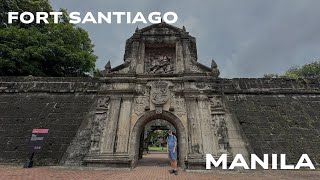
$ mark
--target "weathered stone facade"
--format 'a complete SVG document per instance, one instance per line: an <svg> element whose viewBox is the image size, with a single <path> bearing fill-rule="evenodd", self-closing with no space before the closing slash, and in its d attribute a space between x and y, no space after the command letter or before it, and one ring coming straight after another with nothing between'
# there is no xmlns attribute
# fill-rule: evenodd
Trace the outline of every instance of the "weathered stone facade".
<svg viewBox="0 0 320 180"><path fill-rule="evenodd" d="M197 62L197 54L195 38L189 35L184 29L180 29L164 23L160 23L136 31L131 38L127 40L124 60L124 64L112 69L106 69L103 78L109 89L105 89L103 93L110 99L109 110L103 118L97 118L102 120L100 130L106 123L109 127L98 132L100 140L99 149L93 146L85 161L88 165L112 165L134 167L138 159L138 149L142 130L145 124L156 119L162 119L168 121L176 127L179 144L179 160L182 167L194 167L203 166L205 161L204 156L209 153L216 155L227 153L231 156L229 149L228 123L232 123L225 115L225 110L221 91L215 82L218 80L219 71L214 61L211 68L202 65ZM234 131L233 135L241 141L240 132ZM247 151L243 143L242 152Z"/></svg>
<svg viewBox="0 0 320 180"><path fill-rule="evenodd" d="M157 119L168 121L177 130L179 165L184 168L194 169L205 168L205 153L217 156L226 152L230 158L236 154L241 154L248 159L248 153L255 153L261 156L264 153L285 153L289 155L288 161L292 162L303 153L309 153L314 162L320 163L319 137L320 133L319 119L320 80L265 79L220 79L216 63L212 61L211 69L197 62L196 40L184 28L180 29L167 24L161 23L138 30L127 40L123 64L113 69L108 62L102 78L60 78L4 77L0 78L0 131L2 140L0 158L4 162L18 162L24 160L25 154L16 156L23 151L32 129L42 127L49 128L49 136L42 153L35 156L44 164L55 164L99 166L135 167L139 158L139 150L141 135L147 123Z"/></svg>

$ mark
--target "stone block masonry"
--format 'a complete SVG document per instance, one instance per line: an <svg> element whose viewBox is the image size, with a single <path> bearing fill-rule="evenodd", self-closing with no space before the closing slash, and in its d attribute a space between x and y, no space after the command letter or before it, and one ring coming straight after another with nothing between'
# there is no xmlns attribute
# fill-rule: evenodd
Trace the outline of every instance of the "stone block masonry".
<svg viewBox="0 0 320 180"><path fill-rule="evenodd" d="M27 143L30 138L32 129L35 128L49 128L49 135L41 153L35 155L35 163L38 165L47 165L58 164L66 150L74 138L81 124L88 116L89 112L95 101L95 94L87 93L91 88L92 81L83 82L81 78L70 79L66 78L31 78L27 77L23 78L10 78L2 77L0 81L0 156L0 163L22 163L26 160L27 154Z"/></svg>
<svg viewBox="0 0 320 180"><path fill-rule="evenodd" d="M287 154L287 163L296 163L302 154L308 154L315 165L319 165L320 159L320 107L319 80L311 79L307 80L273 79L234 79L232 83L235 88L233 91L226 91L225 99L229 105L233 115L235 116L235 120L238 121L248 141L250 153L256 153L261 159L264 154Z"/></svg>

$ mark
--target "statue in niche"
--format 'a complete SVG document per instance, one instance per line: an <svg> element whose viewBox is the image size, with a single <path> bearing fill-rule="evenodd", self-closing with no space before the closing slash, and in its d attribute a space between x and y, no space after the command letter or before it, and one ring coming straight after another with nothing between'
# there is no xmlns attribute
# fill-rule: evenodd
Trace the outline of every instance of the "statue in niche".
<svg viewBox="0 0 320 180"><path fill-rule="evenodd" d="M98 127L94 132L91 137L91 150L97 150L99 149L100 139L101 131Z"/></svg>
<svg viewBox="0 0 320 180"><path fill-rule="evenodd" d="M219 151L223 153L224 152L228 152L227 150L229 141L228 138L226 123L224 117L220 117L222 118L219 118L219 122L217 130L218 139Z"/></svg>
<svg viewBox="0 0 320 180"><path fill-rule="evenodd" d="M100 145L100 138L102 130L101 131L102 121L104 117L105 116L96 116L92 123L92 127L91 140L91 144L90 149L93 150L98 150Z"/></svg>

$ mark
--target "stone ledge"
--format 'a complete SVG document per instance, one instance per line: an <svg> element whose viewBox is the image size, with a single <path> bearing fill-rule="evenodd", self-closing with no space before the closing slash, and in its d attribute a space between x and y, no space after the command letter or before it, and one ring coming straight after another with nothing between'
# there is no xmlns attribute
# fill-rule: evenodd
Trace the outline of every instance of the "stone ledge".
<svg viewBox="0 0 320 180"><path fill-rule="evenodd" d="M158 77L156 76L145 79L146 77L138 75L133 76L131 75L120 75L118 80L106 77L102 78L80 77L13 77L0 77L0 93L36 92L65 93L83 92L88 93L96 93L103 84L106 83L119 82L120 78L124 82L132 81L134 84L135 82L151 80ZM242 78L230 79L214 78L210 76L205 77L203 76L189 76L186 74L176 77L168 76L169 80L187 81L191 80L205 82L209 82L217 84L216 90L221 90L228 94L320 94L320 79L293 79L277 78L273 79L261 78Z"/></svg>
<svg viewBox="0 0 320 180"><path fill-rule="evenodd" d="M235 79L223 79L221 83L222 88L225 94L231 94L320 94L320 79L299 79L277 78L272 79L262 78L237 78Z"/></svg>
<svg viewBox="0 0 320 180"><path fill-rule="evenodd" d="M91 167L110 167L127 168L131 168L132 160L126 155L120 155L102 154L91 154L84 158L84 160L83 160L85 165Z"/></svg>

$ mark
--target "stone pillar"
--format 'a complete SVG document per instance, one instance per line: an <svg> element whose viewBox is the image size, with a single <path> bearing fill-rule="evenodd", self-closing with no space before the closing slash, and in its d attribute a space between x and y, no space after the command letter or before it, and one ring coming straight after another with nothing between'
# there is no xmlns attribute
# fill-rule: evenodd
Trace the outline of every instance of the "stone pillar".
<svg viewBox="0 0 320 180"><path fill-rule="evenodd" d="M133 99L133 97L127 97L126 95L123 99L120 111L117 134L116 147L116 153L119 154L128 153L128 150L131 124L131 114L132 110L131 110Z"/></svg>
<svg viewBox="0 0 320 180"><path fill-rule="evenodd" d="M144 66L145 54L145 44L144 42L140 42L140 45L138 51L139 51L139 55L135 58L137 58L137 63L136 72L137 74L141 74L144 73L144 68L145 64Z"/></svg>
<svg viewBox="0 0 320 180"><path fill-rule="evenodd" d="M139 58L140 53L139 48L140 45L139 40L138 42L137 40L133 42L132 47L132 52L131 67L131 72L135 72L138 73L138 69L137 66L139 62L140 56Z"/></svg>
<svg viewBox="0 0 320 180"><path fill-rule="evenodd" d="M183 61L184 63L183 58L184 58L183 53L183 48L182 43L181 41L177 41L176 46L176 60L175 67L176 65L175 70L176 72L174 73L183 73L184 69L184 65Z"/></svg>
<svg viewBox="0 0 320 180"><path fill-rule="evenodd" d="M103 146L102 153L113 154L115 145L116 134L118 123L121 104L121 97L112 97L111 95L110 106L108 121L106 124L107 128L106 126L103 137L105 137L104 141L103 142Z"/></svg>
<svg viewBox="0 0 320 180"><path fill-rule="evenodd" d="M188 40L183 40L182 44L183 48L183 54L184 62L183 60L184 64L185 70L190 70L191 68L191 55L190 53Z"/></svg>
<svg viewBox="0 0 320 180"><path fill-rule="evenodd" d="M139 41L135 41L132 43L132 47L131 62L131 66L130 64L131 68L130 70L131 74L132 72L136 72L137 70L137 65L139 58L139 53L140 55L139 48L140 44Z"/></svg>

